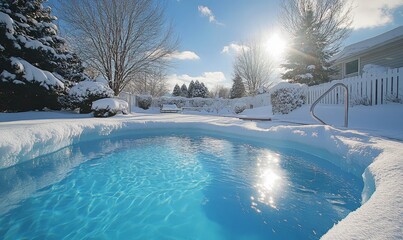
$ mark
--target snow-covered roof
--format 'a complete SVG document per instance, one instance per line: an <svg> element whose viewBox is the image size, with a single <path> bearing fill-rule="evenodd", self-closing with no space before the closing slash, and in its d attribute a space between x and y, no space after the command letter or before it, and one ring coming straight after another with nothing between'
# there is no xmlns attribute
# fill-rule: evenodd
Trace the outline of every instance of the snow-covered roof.
<svg viewBox="0 0 403 240"><path fill-rule="evenodd" d="M390 43L398 40L403 39L403 26L399 26L399 27L374 37L346 46L340 53L333 57L333 61L340 62L346 59L354 56L359 55L370 50L386 45Z"/></svg>

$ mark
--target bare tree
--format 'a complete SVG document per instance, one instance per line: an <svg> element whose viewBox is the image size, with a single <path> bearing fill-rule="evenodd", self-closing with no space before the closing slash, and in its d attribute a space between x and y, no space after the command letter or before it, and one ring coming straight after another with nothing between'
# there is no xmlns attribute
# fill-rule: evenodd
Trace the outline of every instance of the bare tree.
<svg viewBox="0 0 403 240"><path fill-rule="evenodd" d="M249 95L255 95L261 87L265 88L269 87L272 83L272 75L275 66L266 49L264 45L260 42L252 41L247 44L243 44L245 47L242 48L238 54L235 59L234 66L234 73L241 77L245 84L246 90Z"/></svg>
<svg viewBox="0 0 403 240"><path fill-rule="evenodd" d="M222 85L216 85L210 92L210 97L215 98L225 98L225 99L230 97L230 89Z"/></svg>
<svg viewBox="0 0 403 240"><path fill-rule="evenodd" d="M65 0L60 1L62 18L74 31L74 40L82 58L93 68L99 71L108 81L110 86L114 91L116 95L120 93L129 82L137 80L139 75L143 74L148 75L150 69L167 66L167 56L173 53L177 46L177 41L173 34L172 25L167 25L164 13L164 6L157 1L149 0Z"/></svg>
<svg viewBox="0 0 403 240"><path fill-rule="evenodd" d="M146 94L150 95L154 97L159 97L165 95L169 91L168 87L167 78L166 72L160 69L154 69L146 72L140 73L136 76L136 81L130 81L128 85L126 85L125 90L132 93L137 94Z"/></svg>

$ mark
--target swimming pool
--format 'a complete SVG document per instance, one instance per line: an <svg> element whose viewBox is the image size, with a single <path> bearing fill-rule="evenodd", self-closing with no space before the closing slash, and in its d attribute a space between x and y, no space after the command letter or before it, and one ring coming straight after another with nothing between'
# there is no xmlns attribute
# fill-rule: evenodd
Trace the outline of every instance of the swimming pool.
<svg viewBox="0 0 403 240"><path fill-rule="evenodd" d="M82 239L86 238L105 239L317 239L350 212L360 206L363 184L361 179L334 166L331 159L323 159L311 154L316 150L298 146L294 143L275 143L265 144L246 139L182 130L174 132L149 132L108 139L84 142L64 148L58 151L0 171L0 235L8 239L28 238L33 239Z"/></svg>

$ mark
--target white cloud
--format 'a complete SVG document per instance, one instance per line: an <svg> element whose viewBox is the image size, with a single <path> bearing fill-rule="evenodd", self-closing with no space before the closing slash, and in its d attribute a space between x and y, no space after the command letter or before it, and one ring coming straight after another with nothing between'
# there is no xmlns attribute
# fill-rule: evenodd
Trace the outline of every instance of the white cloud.
<svg viewBox="0 0 403 240"><path fill-rule="evenodd" d="M214 86L219 85L229 86L230 84L231 83L227 83L227 80L223 72L205 72L200 76L192 76L185 74L179 75L175 74L171 75L168 76L168 82L172 87L173 88L177 83L180 86L185 83L188 87L188 85L192 80L202 82L207 86L210 91Z"/></svg>
<svg viewBox="0 0 403 240"><path fill-rule="evenodd" d="M396 8L403 5L403 0L355 0L353 3L353 9L352 14L354 18L352 27L355 29L369 28L386 25L387 24L393 22L393 13Z"/></svg>
<svg viewBox="0 0 403 240"><path fill-rule="evenodd" d="M199 7L198 5L198 10L203 16L208 17L210 23L214 23L218 25L225 25L222 23L217 21L212 11L206 6L204 6L200 5Z"/></svg>
<svg viewBox="0 0 403 240"><path fill-rule="evenodd" d="M194 52L190 51L186 51L178 52L180 51L176 51L167 57L167 59L172 60L172 59L183 60L197 60L201 58Z"/></svg>
<svg viewBox="0 0 403 240"><path fill-rule="evenodd" d="M231 44L224 46L221 52L222 53L228 53L226 54L232 53L239 54L242 50L246 50L249 48L245 45L242 45L234 43L231 43Z"/></svg>

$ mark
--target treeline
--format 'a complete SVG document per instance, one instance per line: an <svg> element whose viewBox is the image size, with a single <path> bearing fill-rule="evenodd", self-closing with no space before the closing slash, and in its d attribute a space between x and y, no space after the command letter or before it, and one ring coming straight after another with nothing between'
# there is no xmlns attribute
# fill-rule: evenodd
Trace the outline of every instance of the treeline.
<svg viewBox="0 0 403 240"><path fill-rule="evenodd" d="M209 97L209 91L208 89L202 81L201 84L198 80L194 81L192 80L189 84L189 86L186 86L186 84L183 84L180 88L178 84L175 85L175 86L172 93L173 96L179 96L183 97L192 98L198 97L205 98Z"/></svg>

